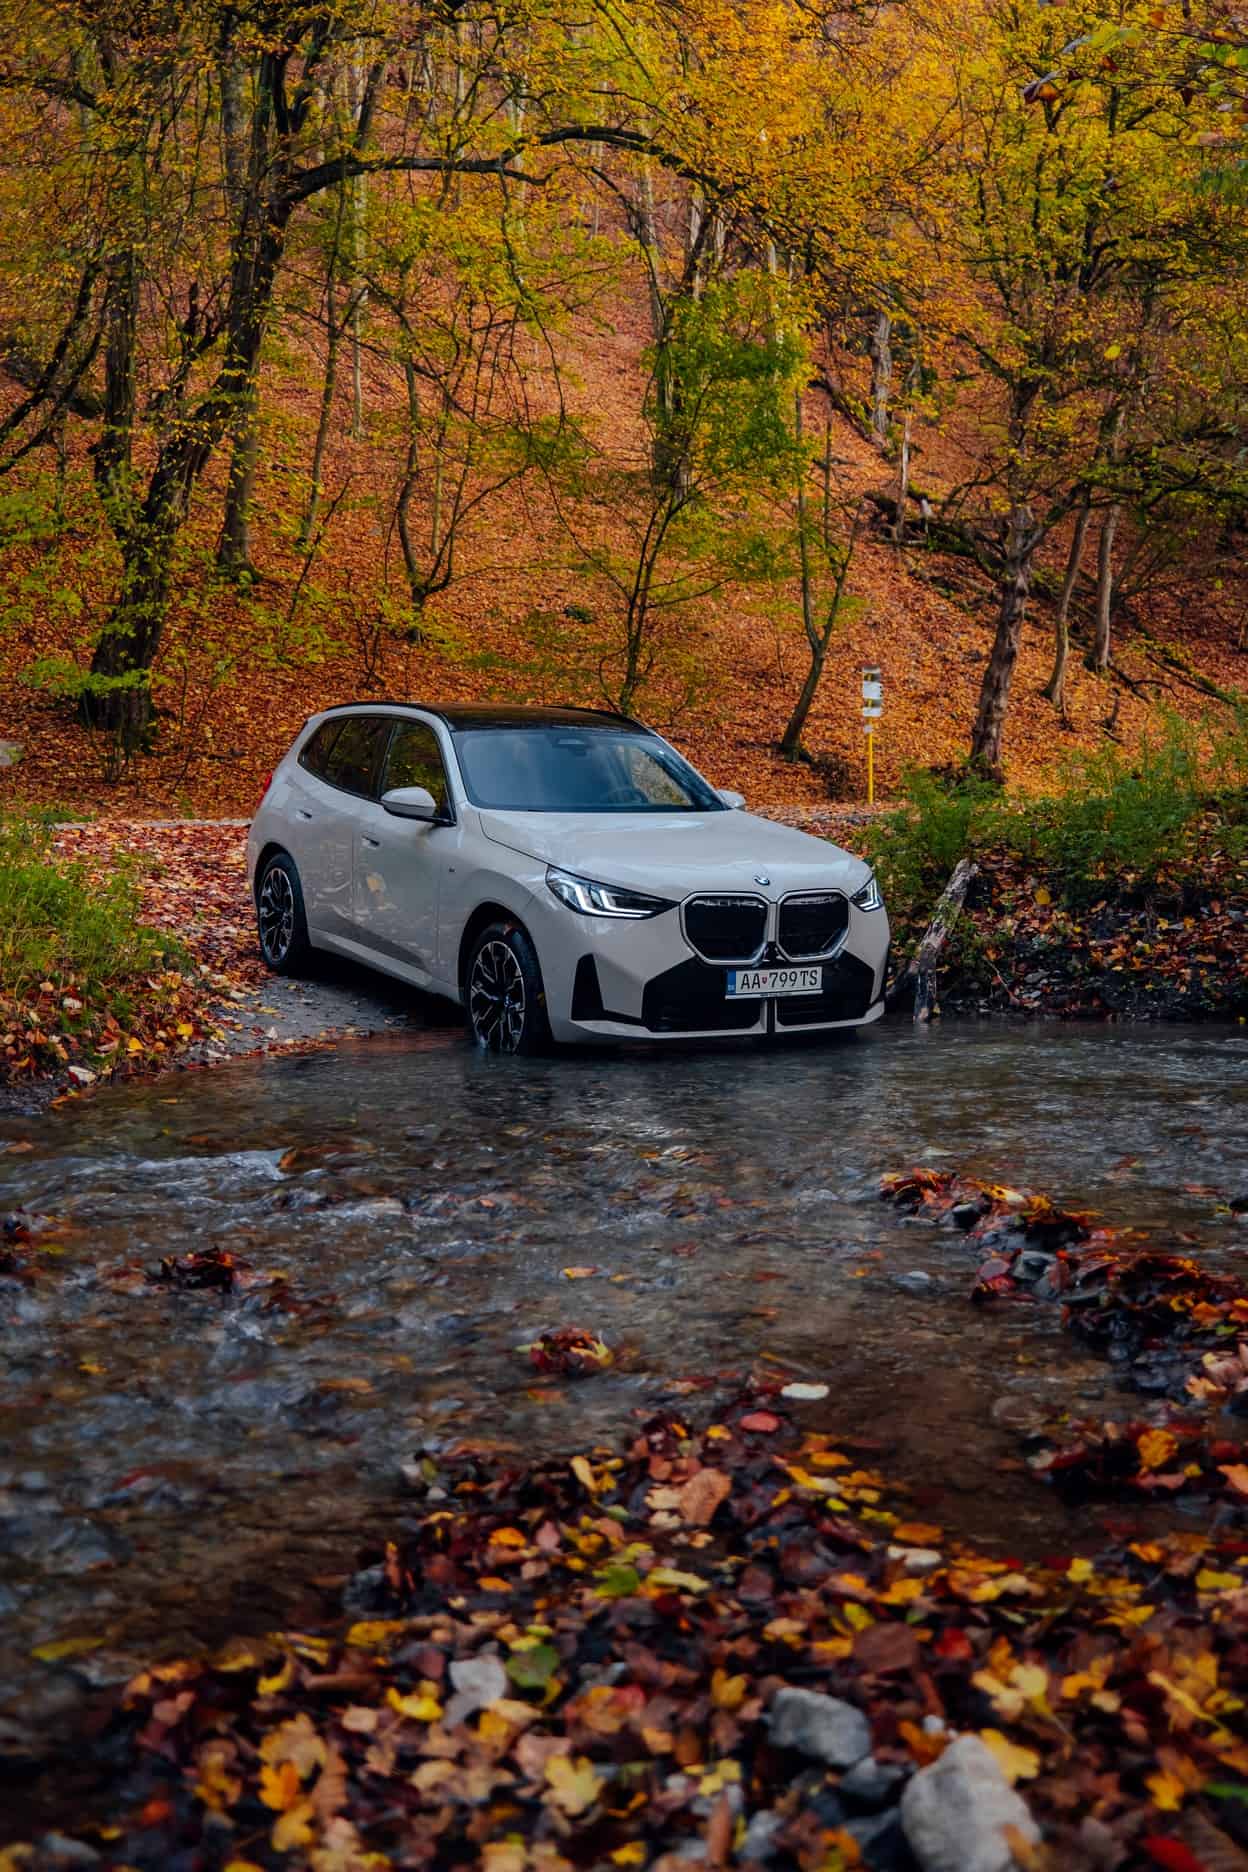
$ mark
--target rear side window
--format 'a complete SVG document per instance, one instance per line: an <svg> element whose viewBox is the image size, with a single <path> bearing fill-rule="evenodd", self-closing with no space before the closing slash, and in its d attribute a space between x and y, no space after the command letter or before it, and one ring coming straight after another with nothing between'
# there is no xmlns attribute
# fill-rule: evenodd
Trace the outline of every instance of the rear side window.
<svg viewBox="0 0 1248 1872"><path fill-rule="evenodd" d="M343 724L339 717L321 724L299 754L299 764L318 777L323 777L326 763L334 742Z"/></svg>
<svg viewBox="0 0 1248 1872"><path fill-rule="evenodd" d="M380 790L382 795L394 788L417 786L425 788L432 796L440 813L448 811L448 787L440 748L433 730L423 723L400 723L395 729L386 758Z"/></svg>
<svg viewBox="0 0 1248 1872"><path fill-rule="evenodd" d="M373 792L373 778L383 742L389 731L390 723L382 716L349 716L344 721L328 755L321 775L328 783L352 793L368 796Z"/></svg>

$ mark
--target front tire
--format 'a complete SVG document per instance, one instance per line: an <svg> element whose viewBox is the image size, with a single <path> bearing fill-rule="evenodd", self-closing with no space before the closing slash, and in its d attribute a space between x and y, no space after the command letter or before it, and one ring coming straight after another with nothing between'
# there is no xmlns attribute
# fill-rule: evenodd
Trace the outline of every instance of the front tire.
<svg viewBox="0 0 1248 1872"><path fill-rule="evenodd" d="M539 961L530 937L520 925L511 922L489 925L476 940L469 957L465 977L464 1004L469 1036L487 1051L510 1054L534 1054L550 1043L550 1031Z"/></svg>
<svg viewBox="0 0 1248 1872"><path fill-rule="evenodd" d="M286 852L277 852L268 859L261 872L256 892L257 927L262 958L271 971L280 975L297 976L307 971L312 955L300 879L293 859Z"/></svg>

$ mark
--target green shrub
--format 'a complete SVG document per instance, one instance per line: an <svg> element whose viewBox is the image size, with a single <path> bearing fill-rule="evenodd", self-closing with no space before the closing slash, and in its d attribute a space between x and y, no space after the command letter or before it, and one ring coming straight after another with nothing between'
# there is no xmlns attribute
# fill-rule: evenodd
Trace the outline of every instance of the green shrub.
<svg viewBox="0 0 1248 1872"><path fill-rule="evenodd" d="M106 878L95 878L82 861L62 861L53 854L50 828L34 819L0 821L0 999L20 1005L38 996L41 983L72 984L75 997L94 1014L105 1008L121 1020L128 1015L133 997L153 972L182 965L184 955L176 940L140 922L139 894L132 870L114 862Z"/></svg>
<svg viewBox="0 0 1248 1872"><path fill-rule="evenodd" d="M1123 885L1146 886L1160 879L1200 886L1241 868L1248 850L1248 716L1194 724L1171 715L1132 752L1113 746L1073 756L1063 767L1055 791L1037 799L1008 799L990 785L965 779L948 781L925 771L908 775L901 809L878 820L869 833L868 853L880 874L890 909L903 926L925 916L961 856L994 851L1024 859L1042 873L1054 895L1075 906Z"/></svg>
<svg viewBox="0 0 1248 1872"><path fill-rule="evenodd" d="M927 911L961 856L992 844L1007 810L998 789L992 783L967 777L951 782L924 770L912 770L903 781L904 804L896 811L882 816L867 830L867 856L878 871L892 917L904 924Z"/></svg>

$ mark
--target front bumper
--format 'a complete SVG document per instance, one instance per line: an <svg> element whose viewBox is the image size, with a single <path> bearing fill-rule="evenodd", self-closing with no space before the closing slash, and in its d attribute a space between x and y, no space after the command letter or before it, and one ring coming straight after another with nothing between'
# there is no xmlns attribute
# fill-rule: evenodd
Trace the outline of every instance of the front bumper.
<svg viewBox="0 0 1248 1872"><path fill-rule="evenodd" d="M745 1037L826 1030L867 1024L881 1017L889 934L886 913L852 911L846 937L836 956L821 963L822 987L811 994L734 1000L725 995L727 965L702 959L686 940L677 909L646 921L622 922L546 912L534 934L541 962L551 1029L556 1040L575 1043L603 1039L671 1039Z"/></svg>

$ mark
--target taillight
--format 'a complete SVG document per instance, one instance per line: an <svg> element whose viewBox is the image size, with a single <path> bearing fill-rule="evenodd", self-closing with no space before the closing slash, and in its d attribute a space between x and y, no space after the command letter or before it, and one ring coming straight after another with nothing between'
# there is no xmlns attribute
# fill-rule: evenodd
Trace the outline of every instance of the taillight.
<svg viewBox="0 0 1248 1872"><path fill-rule="evenodd" d="M271 786L276 774L276 769L270 773L265 782L258 800L256 810L258 810Z"/></svg>

